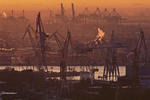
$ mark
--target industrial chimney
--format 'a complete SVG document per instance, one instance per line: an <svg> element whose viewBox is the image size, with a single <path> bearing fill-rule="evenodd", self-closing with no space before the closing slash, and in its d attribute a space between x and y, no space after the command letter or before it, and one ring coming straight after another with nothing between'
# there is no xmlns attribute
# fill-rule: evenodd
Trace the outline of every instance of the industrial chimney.
<svg viewBox="0 0 150 100"><path fill-rule="evenodd" d="M61 5L61 15L64 16L64 7L62 2Z"/></svg>
<svg viewBox="0 0 150 100"><path fill-rule="evenodd" d="M74 3L72 3L72 16L74 20L75 18L75 14Z"/></svg>

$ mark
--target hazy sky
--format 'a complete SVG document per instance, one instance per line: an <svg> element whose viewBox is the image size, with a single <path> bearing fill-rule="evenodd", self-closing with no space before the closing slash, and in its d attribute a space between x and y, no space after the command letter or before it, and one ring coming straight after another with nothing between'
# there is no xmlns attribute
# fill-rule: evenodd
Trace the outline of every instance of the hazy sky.
<svg viewBox="0 0 150 100"><path fill-rule="evenodd" d="M67 9L68 8L70 7L70 3L73 1L75 4L77 8L84 7L94 7L92 8L97 7L117 7L115 8L124 7L144 7L149 8L150 6L150 0L62 0L64 3L64 5ZM28 10L31 9L35 10L36 9L49 9L47 8L58 9L59 7L59 3L60 5L61 0L4 0L0 0L0 9L28 9Z"/></svg>

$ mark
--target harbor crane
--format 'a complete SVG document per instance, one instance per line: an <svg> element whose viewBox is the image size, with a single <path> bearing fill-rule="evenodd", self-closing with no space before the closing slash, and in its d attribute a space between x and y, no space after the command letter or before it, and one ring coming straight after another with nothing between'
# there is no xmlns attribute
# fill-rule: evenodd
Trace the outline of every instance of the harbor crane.
<svg viewBox="0 0 150 100"><path fill-rule="evenodd" d="M103 75L104 80L116 80L118 76L119 77L120 76L119 67L117 63L116 57L117 59L116 55L116 51L114 47L111 48L107 48L107 52L106 55L104 68ZM111 44L115 43L114 42L114 32L112 32L110 43Z"/></svg>
<svg viewBox="0 0 150 100"><path fill-rule="evenodd" d="M74 3L72 3L72 19L75 20L75 12Z"/></svg>
<svg viewBox="0 0 150 100"><path fill-rule="evenodd" d="M99 8L96 8L95 13L97 15L101 15L101 12Z"/></svg>
<svg viewBox="0 0 150 100"><path fill-rule="evenodd" d="M25 32L23 36L23 39L25 39L25 36L28 35L32 46L33 52L34 50L34 56L36 57L35 60L37 68L40 68L39 64L40 66L39 62L39 58L37 58L41 55L39 55L39 51L37 47L37 39L35 38L36 36L34 29L31 25L28 25L26 28Z"/></svg>
<svg viewBox="0 0 150 100"><path fill-rule="evenodd" d="M145 40L144 31L141 29L139 36L139 37L135 50L135 54L138 56L136 58L140 60L140 58L142 51L142 47L144 51L144 65L147 61L147 46Z"/></svg>
<svg viewBox="0 0 150 100"><path fill-rule="evenodd" d="M72 48L71 34L68 30L66 39L59 33L57 32L53 33L49 38L50 40L53 36L55 40L57 44L57 45L59 48L61 56L60 66L61 80L66 80L66 67L67 69L66 61L67 61L69 45L71 45Z"/></svg>
<svg viewBox="0 0 150 100"><path fill-rule="evenodd" d="M28 34L32 45L32 47L34 51L36 59L36 65L38 69L39 70L43 70L45 68L48 72L48 70L45 59L46 57L46 53L45 55L46 49L46 40L48 37L49 36L45 33L43 24L41 18L40 11L37 16L36 23L36 30L34 30L34 28L29 25L28 26L26 29L25 33L23 37L23 39L25 38L26 34ZM31 33L31 32L34 33L34 38Z"/></svg>
<svg viewBox="0 0 150 100"><path fill-rule="evenodd" d="M60 64L60 78L62 82L61 83L60 94L63 95L65 94L63 93L66 89L68 93L69 90L66 84L67 84L66 79L67 81L66 77L67 67L67 63L66 65L69 51L69 46L70 44L72 48L71 34L68 30L66 39L64 39L62 35L57 32L53 33L50 37L50 40L53 36L59 48L61 57ZM60 40L61 38L62 40L63 41Z"/></svg>
<svg viewBox="0 0 150 100"><path fill-rule="evenodd" d="M138 86L139 86L139 71L140 63L142 62L144 64L148 63L147 62L147 48L145 40L144 31L141 29L139 36L139 38L136 46L134 50L133 49L134 56L132 68L133 68L133 74L134 80L133 78L134 83L133 83L135 87ZM142 53L144 53L144 62L142 61L141 60ZM142 50L143 48L144 52Z"/></svg>
<svg viewBox="0 0 150 100"><path fill-rule="evenodd" d="M46 70L48 71L48 70L45 59L46 57L46 53L45 55L46 51L46 40L49 36L45 33L43 24L41 18L41 16L40 11L37 16L36 23L36 32L38 36L39 34L39 42L38 43L40 50L41 58L40 56L41 60L41 66L45 66Z"/></svg>
<svg viewBox="0 0 150 100"><path fill-rule="evenodd" d="M105 49L107 50L106 53L105 63L103 73L103 80L111 81L118 80L116 79L120 76L119 67L117 63L117 49L120 48L125 48L128 46L124 46L126 45L119 43L117 43L113 40L115 40L114 37L114 31L112 31L112 33L110 41L107 45L106 42L104 39L104 37L105 33L100 29L98 29L99 34L98 32L97 39L91 44L93 45L89 45L89 48L94 49Z"/></svg>

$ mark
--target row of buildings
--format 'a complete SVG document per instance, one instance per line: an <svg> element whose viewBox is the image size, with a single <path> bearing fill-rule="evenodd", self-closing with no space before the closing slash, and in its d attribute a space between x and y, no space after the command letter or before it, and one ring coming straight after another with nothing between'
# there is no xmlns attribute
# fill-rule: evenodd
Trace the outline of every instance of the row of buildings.
<svg viewBox="0 0 150 100"><path fill-rule="evenodd" d="M85 8L83 12L80 14L76 15L75 7L73 3L72 4L72 17L70 18L66 16L64 8L63 3L61 3L61 10L60 14L57 14L53 16L52 15L51 13L50 16L51 14L50 18L50 20L51 18L50 23L65 23L63 22L67 23L65 22L81 23L85 23L83 24L90 23L99 23L106 22L113 23L111 22L116 23L117 23L121 21L121 19L122 19L120 15L115 8L111 11L108 11L106 7L102 12L100 9L101 8L96 8L96 10L92 13L90 13L88 8Z"/></svg>
<svg viewBox="0 0 150 100"><path fill-rule="evenodd" d="M106 8L103 10L99 9L101 8L96 8L96 10L94 12L90 13L88 8L85 8L83 12L79 14L76 14L76 12L75 8L74 3L71 4L72 8L72 16L70 17L67 16L65 10L63 3L61 3L60 9L60 13L58 14L53 14L51 10L49 13L50 13L48 18L47 21L48 24L59 23L68 23L68 22L81 24L94 23L100 23L104 22L113 23L119 23L121 20L122 19L120 15L115 8L110 11L109 12L107 8ZM25 22L30 21L25 17L24 10L22 11L22 15L18 17L16 17L14 16L14 12L12 9L11 14L9 17L5 12L4 12L0 14L0 21L6 21L19 22L17 21L21 22Z"/></svg>
<svg viewBox="0 0 150 100"><path fill-rule="evenodd" d="M26 18L24 14L24 10L22 11L22 15L18 17L15 17L14 15L14 11L12 9L11 13L12 14L8 16L6 12L4 12L0 13L0 19L3 20L10 20L14 21L19 20L28 21L28 19Z"/></svg>

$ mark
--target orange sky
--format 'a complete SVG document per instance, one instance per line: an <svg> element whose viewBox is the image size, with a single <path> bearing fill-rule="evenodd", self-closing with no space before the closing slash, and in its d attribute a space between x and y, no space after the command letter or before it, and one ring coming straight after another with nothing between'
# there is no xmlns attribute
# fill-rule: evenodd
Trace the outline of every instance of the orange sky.
<svg viewBox="0 0 150 100"><path fill-rule="evenodd" d="M70 7L70 3L73 1L74 1L75 4L78 9L81 7L94 7L92 8L97 7L111 7L109 8L114 7L118 8L121 7L148 7L146 8L150 7L150 0L67 0L63 0L65 8L69 8ZM54 9L58 9L60 8L59 5L61 1L62 0L0 0L0 9L14 9L18 10L21 9L25 9L29 10L30 9L34 10L39 9L37 10L42 9L47 9L49 8Z"/></svg>

